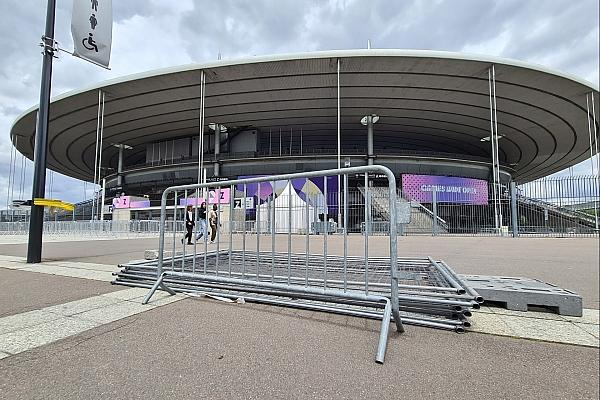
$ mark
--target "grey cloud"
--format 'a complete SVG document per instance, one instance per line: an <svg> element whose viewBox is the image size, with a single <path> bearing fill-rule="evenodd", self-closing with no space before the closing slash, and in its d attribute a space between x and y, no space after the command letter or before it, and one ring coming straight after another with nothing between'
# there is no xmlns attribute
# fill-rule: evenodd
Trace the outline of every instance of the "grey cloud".
<svg viewBox="0 0 600 400"><path fill-rule="evenodd" d="M161 7L154 2L146 0L127 0L125 1L117 0L112 2L113 12L113 18L115 22L120 22L136 15L144 17L155 13L157 9ZM70 14L72 7L72 1L59 1L57 4L57 12L62 12ZM170 2L166 2L167 7Z"/></svg>
<svg viewBox="0 0 600 400"><path fill-rule="evenodd" d="M107 71L65 54L54 63L53 94L82 87L105 79L164 66L178 62L215 60L219 51L227 58L280 53L336 49L365 48L367 39L371 39L374 48L398 48L461 51L473 49L485 54L519 59L577 75L598 84L599 54L599 0L404 0L400 1L378 0L329 0L259 0L249 1L227 0L218 1L116 0L113 4L114 24L113 51L113 70ZM0 87L0 203L6 188L10 157L9 129L17 115L38 102L41 64L39 41L44 29L45 1L21 0L2 0L0 4ZM71 48L70 27L72 1L62 0L58 2L56 17L56 38L64 48ZM79 200L83 194L83 184L65 177L56 176L61 196L69 200ZM576 167L577 171L589 171L589 161ZM147 40L143 46L134 45L141 38ZM151 45L158 40L159 46Z"/></svg>
<svg viewBox="0 0 600 400"><path fill-rule="evenodd" d="M598 24L598 13L597 2L594 8L594 1L558 2L544 2L545 6L541 10L532 4L520 8L518 14L514 15L505 28L510 29L512 38L511 45L506 51L510 56L521 59L536 57L549 52L554 52L564 49L576 49L581 45L580 40L587 35L590 31L597 30ZM532 21L531 16L535 12L539 13L539 18Z"/></svg>
<svg viewBox="0 0 600 400"><path fill-rule="evenodd" d="M187 51L197 60L208 58L215 59L219 50L228 57L261 53L270 48L279 53L286 43L291 43L299 36L305 10L310 8L310 2L281 2L270 0L261 0L249 2L241 2L233 0L227 0L218 2L196 2L194 9L185 14L181 22L181 36L185 38Z"/></svg>

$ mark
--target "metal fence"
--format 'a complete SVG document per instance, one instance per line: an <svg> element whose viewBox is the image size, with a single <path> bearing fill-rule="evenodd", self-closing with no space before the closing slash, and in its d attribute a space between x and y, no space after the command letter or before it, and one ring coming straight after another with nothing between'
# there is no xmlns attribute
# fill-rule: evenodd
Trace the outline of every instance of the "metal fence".
<svg viewBox="0 0 600 400"><path fill-rule="evenodd" d="M342 176L346 182L348 173L363 173L367 183L370 173L376 172L387 176L389 184L389 212L394 221L396 216L395 197L396 189L394 174L383 166L349 168L340 175L340 170L323 171L244 179L226 182L172 187L165 190L162 197L158 259L156 266L156 282L143 303L147 302L159 286L172 293L164 278L189 279L211 285L233 286L259 293L281 293L281 297L296 297L328 303L361 302L364 307L384 308L379 343L376 360L383 363L390 321L393 314L398 331L403 331L399 310L397 266L397 242L395 229L392 228L387 252L390 257L378 263L370 260L366 234L364 258L349 259L347 233L343 234L343 250L343 263L335 262L328 251L328 233L324 234L321 249L311 249L310 235L319 221L318 214L326 222L331 211L327 186L335 181L338 185ZM174 206L172 217L174 222L178 221L177 204L187 205L186 216L187 242L193 245L186 254L187 246L183 245L181 257L176 258L177 232L173 232L170 260L165 257L167 231L163 228L167 218L167 204L170 200ZM192 221L199 221L199 199L208 197L209 189L213 194L216 203L208 211L207 220L211 227L211 244L216 241L215 248L209 251L207 234L200 225L192 233ZM250 244L247 230L248 204L246 199L252 197L254 204L254 244ZM313 187L297 192L298 181L304 187L315 183L309 178L322 178L323 190L317 194ZM229 216L224 218L221 212L222 193L229 193ZM292 242L304 238L304 248L300 254L293 251ZM375 291L371 284L383 285L388 288L389 298ZM270 235L270 244L261 245L262 230ZM335 207L339 215L341 205L338 197ZM287 241L287 252L277 250ZM235 200L238 193L241 199L237 205ZM191 196L193 205L188 205ZM224 224L225 232L219 229ZM262 250L270 247L270 252Z"/></svg>
<svg viewBox="0 0 600 400"><path fill-rule="evenodd" d="M77 238L116 237L120 238L125 237L158 237L160 221L153 221L133 220L131 221L48 221L44 223L44 229L43 233L45 237L58 237L66 239ZM0 222L0 236L27 236L29 231L29 221L23 222ZM165 223L165 228L169 231L180 231L185 228L181 221L175 223L169 221Z"/></svg>
<svg viewBox="0 0 600 400"><path fill-rule="evenodd" d="M469 323L466 318L481 299L467 288L450 268L432 259L410 259L397 256L399 206L395 178L390 169L380 166L365 166L352 168L242 179L222 182L172 187L165 190L162 197L158 260L124 263L115 283L152 288L144 302L148 302L156 289L161 288L171 293L175 291L192 291L273 304L378 319L382 322L376 361L383 362L390 321L394 321L399 332L403 332L403 323L462 331ZM191 221L199 221L200 204L209 198L210 239L199 222L192 228ZM166 226L169 217L174 225L186 220L186 236L175 230L169 232ZM361 177L359 190L349 193L349 177L356 178L357 174ZM372 176L385 177L387 185L374 188ZM375 236L375 222L386 225L378 230ZM343 191L329 191L342 185ZM182 214L183 206L189 209Z"/></svg>
<svg viewBox="0 0 600 400"><path fill-rule="evenodd" d="M412 200L398 188L397 197L407 216L405 223L397 223L398 235L420 235L527 236L579 237L598 235L598 223L600 201L597 176L569 176L544 179L521 185L512 190L510 186L500 186L497 191L500 200L495 206L492 198L483 204L462 204L458 195L454 202L449 194L444 194L444 201L419 202ZM345 185L341 182L342 189L338 191L336 179L326 193L307 194L311 205L307 211L303 201L298 201L294 193L289 194L280 188L275 200L263 193L264 200L257 209L254 204L248 206L246 210L234 209L232 223L221 228L226 231L230 229L237 233L258 231L263 234L286 231L286 209L292 208L291 228L293 233L302 233L306 230L312 234L333 233L337 232L360 233L367 231L373 235L389 234L388 191L378 180L369 183L369 208L365 203L366 197L364 179L356 176L350 176ZM159 234L159 215L148 212L141 218L157 218L152 220L112 221L91 221L91 202L84 202L82 209L75 213L76 221L71 221L72 214L55 216L45 222L44 234L89 237L114 235ZM5 220L10 218L12 222L0 222L0 235L28 235L28 212L21 212L17 216L11 211L5 212ZM177 203L175 210L175 219L182 221L184 207ZM254 197L239 191L234 197ZM166 221L174 219L172 206ZM344 198L348 199L345 205L337 206ZM488 187L488 193L494 193L491 183ZM304 228L306 215L310 223ZM228 209L226 204L220 211ZM172 226L166 228L173 233ZM323 204L329 205L325 211Z"/></svg>
<svg viewBox="0 0 600 400"><path fill-rule="evenodd" d="M600 195L597 176L567 176L566 177L546 178L519 186L515 196L518 205L517 218L519 235L554 236L589 236L598 235L600 213L598 208L600 204Z"/></svg>

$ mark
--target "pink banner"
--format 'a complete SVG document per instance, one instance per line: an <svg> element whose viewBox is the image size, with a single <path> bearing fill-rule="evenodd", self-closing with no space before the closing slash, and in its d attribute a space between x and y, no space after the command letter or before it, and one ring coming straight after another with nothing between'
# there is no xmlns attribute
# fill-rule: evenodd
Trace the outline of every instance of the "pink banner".
<svg viewBox="0 0 600 400"><path fill-rule="evenodd" d="M230 200L230 188L224 188L219 190L210 190L208 193L208 204L229 204ZM207 201L203 198L194 198L180 199L179 204L180 206L187 205L201 205L201 203Z"/></svg>
<svg viewBox="0 0 600 400"><path fill-rule="evenodd" d="M117 198L114 198L112 203L113 207L117 209L130 208L145 208L150 207L150 200L131 200L131 196L122 196Z"/></svg>

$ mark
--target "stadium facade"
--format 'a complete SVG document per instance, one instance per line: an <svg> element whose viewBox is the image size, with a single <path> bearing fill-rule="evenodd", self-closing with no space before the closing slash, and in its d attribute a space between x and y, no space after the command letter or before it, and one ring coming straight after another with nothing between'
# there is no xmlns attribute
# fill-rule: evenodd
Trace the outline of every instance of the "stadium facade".
<svg viewBox="0 0 600 400"><path fill-rule="evenodd" d="M253 175L266 175L336 168L340 159L342 166L357 166L372 163L388 166L396 175L401 188L401 175L442 176L493 181L491 134L495 119L497 126L499 179L505 186L510 181L525 183L572 166L590 157L599 148L589 134L594 128L600 132L599 121L591 128L591 109L600 110L598 88L578 78L541 67L511 60L444 52L367 49L256 57L169 68L115 79L55 97L50 108L48 167L65 175L88 181L105 177L108 197L123 193L157 199L166 186L196 182L201 158L208 178L222 179ZM36 108L29 109L18 118L10 131L14 146L28 158L33 157ZM203 135L204 150L199 158L200 131ZM489 84L492 66L495 74L495 88ZM339 107L339 153L338 148L338 103Z"/></svg>

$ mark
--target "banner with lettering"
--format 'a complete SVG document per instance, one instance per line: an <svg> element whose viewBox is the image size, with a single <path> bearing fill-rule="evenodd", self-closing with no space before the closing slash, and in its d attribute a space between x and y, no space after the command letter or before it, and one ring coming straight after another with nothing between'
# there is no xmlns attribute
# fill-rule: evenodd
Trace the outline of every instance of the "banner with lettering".
<svg viewBox="0 0 600 400"><path fill-rule="evenodd" d="M432 203L432 192L436 190L436 201L442 203L456 203L481 205L488 204L488 186L487 181L478 179L442 176L402 174L402 189L403 193L408 199L417 201L423 203Z"/></svg>

